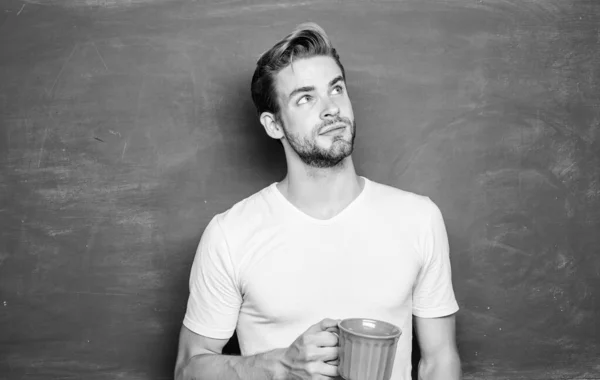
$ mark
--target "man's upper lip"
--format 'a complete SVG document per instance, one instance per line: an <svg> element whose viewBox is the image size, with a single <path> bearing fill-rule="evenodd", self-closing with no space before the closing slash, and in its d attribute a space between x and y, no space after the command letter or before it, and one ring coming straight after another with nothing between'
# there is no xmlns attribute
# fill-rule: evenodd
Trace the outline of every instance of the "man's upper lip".
<svg viewBox="0 0 600 380"><path fill-rule="evenodd" d="M325 129L321 134L324 134L337 129L344 128L347 126L343 123L338 123L330 127Z"/></svg>

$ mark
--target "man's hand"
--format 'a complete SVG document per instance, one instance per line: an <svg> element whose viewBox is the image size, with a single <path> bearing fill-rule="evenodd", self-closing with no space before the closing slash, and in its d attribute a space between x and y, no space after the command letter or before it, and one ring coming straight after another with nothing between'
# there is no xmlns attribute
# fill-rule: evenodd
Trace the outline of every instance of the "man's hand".
<svg viewBox="0 0 600 380"><path fill-rule="evenodd" d="M336 335L330 331L335 330L339 320L329 319L327 318L312 326L296 339L284 352L282 358L282 363L287 373L287 378L297 380L323 380L336 378L338 375L337 361L338 357L338 339Z"/></svg>

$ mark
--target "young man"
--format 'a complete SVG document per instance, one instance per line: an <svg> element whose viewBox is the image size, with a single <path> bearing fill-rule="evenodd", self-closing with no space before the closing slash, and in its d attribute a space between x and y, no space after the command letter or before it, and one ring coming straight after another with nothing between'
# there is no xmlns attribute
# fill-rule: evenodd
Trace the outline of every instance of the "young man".
<svg viewBox="0 0 600 380"><path fill-rule="evenodd" d="M356 174L351 155L356 131L352 106L347 92L345 71L325 32L317 24L302 25L259 58L252 82L252 96L266 134L282 142L287 162L287 176L245 199L211 220L201 238L191 270L189 302L181 331L175 374L177 380L333 379L337 378L337 337L331 332L340 318L365 317L389 321L402 329L391 380L410 380L411 370L412 316L421 350L420 378L427 380L456 380L462 375L455 340L455 313L458 309L452 286L447 236L442 216L437 206L428 198L374 182ZM242 356L222 355L222 349L236 329Z"/></svg>

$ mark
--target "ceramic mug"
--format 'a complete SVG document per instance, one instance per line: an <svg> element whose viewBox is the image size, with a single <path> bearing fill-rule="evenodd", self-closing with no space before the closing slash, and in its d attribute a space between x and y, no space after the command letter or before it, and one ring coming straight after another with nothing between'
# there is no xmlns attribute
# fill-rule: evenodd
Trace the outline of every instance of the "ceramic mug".
<svg viewBox="0 0 600 380"><path fill-rule="evenodd" d="M393 369L397 344L402 331L399 327L384 321L366 318L349 318L338 322L338 333L339 348L338 371L340 376L346 380L389 380Z"/></svg>

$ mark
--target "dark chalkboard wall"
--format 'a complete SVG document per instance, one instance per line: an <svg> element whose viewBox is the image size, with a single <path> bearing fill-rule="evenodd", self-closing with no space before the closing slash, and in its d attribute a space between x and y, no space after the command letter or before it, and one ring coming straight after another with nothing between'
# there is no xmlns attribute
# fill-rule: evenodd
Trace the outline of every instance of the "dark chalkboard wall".
<svg viewBox="0 0 600 380"><path fill-rule="evenodd" d="M323 25L337 47L347 71L358 127L355 157L358 173L377 181L430 196L444 212L450 239L455 287L461 310L457 318L458 340L466 379L599 379L600 369L600 1L551 0L261 1L137 0L4 0L0 5L0 379L170 379L172 375L178 333L185 310L189 270L201 233L212 216L283 176L285 167L281 147L266 136L255 115L248 88L257 56L301 22L311 20Z"/></svg>

